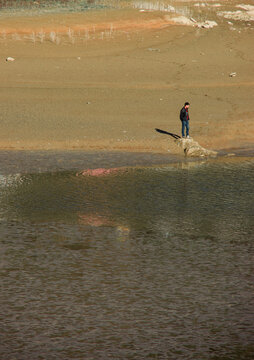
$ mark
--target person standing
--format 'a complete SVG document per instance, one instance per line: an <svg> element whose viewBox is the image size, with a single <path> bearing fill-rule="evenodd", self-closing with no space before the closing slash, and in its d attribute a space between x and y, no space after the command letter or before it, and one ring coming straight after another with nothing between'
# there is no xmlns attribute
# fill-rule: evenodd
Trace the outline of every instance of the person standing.
<svg viewBox="0 0 254 360"><path fill-rule="evenodd" d="M189 138L189 119L190 121L189 112L189 106L190 106L189 102L185 102L184 107L181 109L180 114L180 119L182 123L182 136L184 139L185 135L185 127L186 129L186 137Z"/></svg>

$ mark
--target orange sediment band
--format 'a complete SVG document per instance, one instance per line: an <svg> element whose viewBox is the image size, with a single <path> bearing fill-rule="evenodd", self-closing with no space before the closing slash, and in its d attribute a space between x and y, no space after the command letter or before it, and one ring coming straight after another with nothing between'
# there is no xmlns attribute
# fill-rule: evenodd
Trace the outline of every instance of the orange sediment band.
<svg viewBox="0 0 254 360"><path fill-rule="evenodd" d="M90 22L82 24L74 24L70 23L70 26L67 22L65 25L56 24L52 23L52 25L44 25L43 22L40 24L32 24L28 27L27 25L23 24L13 27L8 25L8 23L4 24L0 24L0 34L11 35L15 34L22 35L26 35L34 33L38 34L42 33L49 34L53 32L63 35L67 35L70 30L74 32L74 34L78 34L81 32L94 32L109 31L113 32L118 31L132 31L141 30L158 29L174 24L173 21L167 20L161 17L147 20L138 19L134 20L111 21L105 22L96 22L92 23Z"/></svg>

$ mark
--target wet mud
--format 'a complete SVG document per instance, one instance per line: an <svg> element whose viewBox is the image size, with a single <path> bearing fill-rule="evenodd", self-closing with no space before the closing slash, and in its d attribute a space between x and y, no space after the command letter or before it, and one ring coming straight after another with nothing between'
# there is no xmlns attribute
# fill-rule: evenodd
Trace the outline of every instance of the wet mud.
<svg viewBox="0 0 254 360"><path fill-rule="evenodd" d="M76 9L58 6L49 12L47 7L35 6L31 8L5 7L1 10L0 25L0 46L2 57L0 64L1 78L0 91L1 101L0 149L68 149L138 151L179 154L180 150L170 138L154 133L155 126L176 133L180 133L179 111L185 101L190 101L190 134L202 147L213 150L253 147L254 124L252 108L254 90L252 41L254 28L251 5L246 3L239 8L238 3L232 2L209 3L181 2L168 3L131 1L120 3L97 2L85 8L83 2L76 2ZM208 27L214 21L216 26ZM14 61L6 61L10 57Z"/></svg>

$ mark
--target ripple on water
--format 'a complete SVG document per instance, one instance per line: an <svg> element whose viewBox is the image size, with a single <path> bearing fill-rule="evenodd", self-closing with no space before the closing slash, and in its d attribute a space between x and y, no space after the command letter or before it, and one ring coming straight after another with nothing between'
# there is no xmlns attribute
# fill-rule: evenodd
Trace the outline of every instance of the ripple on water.
<svg viewBox="0 0 254 360"><path fill-rule="evenodd" d="M2 290L0 296L2 313L1 352L3 359L35 359L39 358L66 359L150 359L251 359L254 353L253 342L253 176L254 165L253 161L238 163L206 163L182 169L177 165L142 168L126 168L120 173L102 177L77 177L74 171L30 174L8 177L8 181L1 182L0 204L2 219L0 226L2 259L0 269Z"/></svg>

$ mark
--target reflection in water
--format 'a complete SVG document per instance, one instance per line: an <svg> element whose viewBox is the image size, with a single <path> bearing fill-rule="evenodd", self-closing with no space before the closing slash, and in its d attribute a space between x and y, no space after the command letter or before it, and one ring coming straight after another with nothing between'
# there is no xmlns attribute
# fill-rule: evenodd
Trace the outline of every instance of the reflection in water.
<svg viewBox="0 0 254 360"><path fill-rule="evenodd" d="M89 225L94 227L98 227L103 226L115 228L118 240L123 241L127 240L130 230L127 226L121 225L106 217L98 214L93 214L85 215L79 214L79 223L80 223L84 225Z"/></svg>
<svg viewBox="0 0 254 360"><path fill-rule="evenodd" d="M81 176L79 175L86 176L103 176L110 175L112 174L120 171L124 169L118 168L107 168L109 169L103 168L98 168L94 169L88 169L81 171L83 172L77 173L77 176Z"/></svg>
<svg viewBox="0 0 254 360"><path fill-rule="evenodd" d="M1 254L0 273L2 290L0 294L1 312L1 356L5 359L35 359L39 358L86 359L251 359L253 355L253 219L254 210L253 185L254 162L250 160L239 163L217 161L188 167L177 165L146 168L130 168L105 176L75 176L76 171L69 171L1 177L0 209L2 221L0 225L1 237L0 244Z"/></svg>

